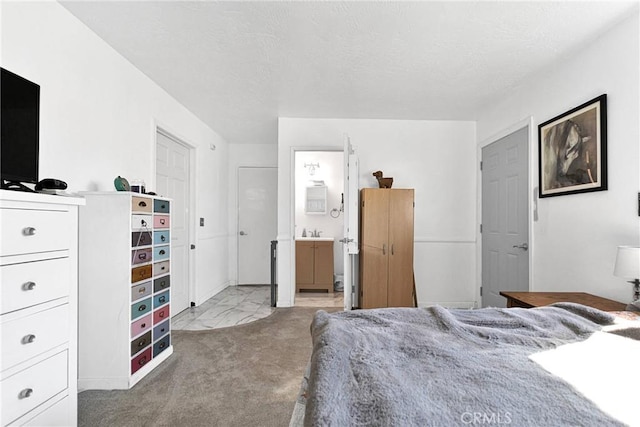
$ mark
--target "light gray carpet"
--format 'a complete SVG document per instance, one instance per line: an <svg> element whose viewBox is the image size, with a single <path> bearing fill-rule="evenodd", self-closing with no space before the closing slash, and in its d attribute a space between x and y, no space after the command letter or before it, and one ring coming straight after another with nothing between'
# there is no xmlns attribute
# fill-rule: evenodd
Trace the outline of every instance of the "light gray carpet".
<svg viewBox="0 0 640 427"><path fill-rule="evenodd" d="M279 308L270 316L245 325L206 331L173 331L174 353L171 357L130 390L86 391L79 394L79 426L275 426L288 426L306 366L311 354L310 323L317 308ZM323 310L336 311L340 309L329 308Z"/></svg>

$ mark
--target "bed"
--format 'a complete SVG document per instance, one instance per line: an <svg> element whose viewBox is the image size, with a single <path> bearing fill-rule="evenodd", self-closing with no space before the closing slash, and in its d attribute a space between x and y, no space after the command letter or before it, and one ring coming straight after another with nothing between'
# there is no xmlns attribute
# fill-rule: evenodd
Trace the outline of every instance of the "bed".
<svg viewBox="0 0 640 427"><path fill-rule="evenodd" d="M639 376L636 367L640 359L640 322L626 319L579 304L561 303L533 309L511 308L490 308L474 310L455 310L436 306L425 308L389 308L330 313L318 310L311 325L313 352L291 425L324 426L374 425L379 426L419 426L492 425L507 424L517 426L609 426L640 425L640 415L635 407Z"/></svg>

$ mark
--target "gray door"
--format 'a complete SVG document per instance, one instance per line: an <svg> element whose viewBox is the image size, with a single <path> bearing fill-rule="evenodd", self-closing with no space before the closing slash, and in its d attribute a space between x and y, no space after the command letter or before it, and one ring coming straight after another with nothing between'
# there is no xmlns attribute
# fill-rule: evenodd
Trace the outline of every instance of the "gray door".
<svg viewBox="0 0 640 427"><path fill-rule="evenodd" d="M482 302L482 306L506 307L506 299L498 294L501 290L528 291L529 263L528 246L529 242L528 229L528 128L525 127L487 146L482 149Z"/></svg>

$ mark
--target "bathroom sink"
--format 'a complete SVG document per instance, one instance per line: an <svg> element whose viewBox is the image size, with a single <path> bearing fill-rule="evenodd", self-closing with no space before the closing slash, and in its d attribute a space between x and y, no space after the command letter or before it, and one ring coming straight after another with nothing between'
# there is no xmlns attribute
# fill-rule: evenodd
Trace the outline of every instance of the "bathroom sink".
<svg viewBox="0 0 640 427"><path fill-rule="evenodd" d="M295 240L304 241L334 241L334 238L332 237L296 237Z"/></svg>

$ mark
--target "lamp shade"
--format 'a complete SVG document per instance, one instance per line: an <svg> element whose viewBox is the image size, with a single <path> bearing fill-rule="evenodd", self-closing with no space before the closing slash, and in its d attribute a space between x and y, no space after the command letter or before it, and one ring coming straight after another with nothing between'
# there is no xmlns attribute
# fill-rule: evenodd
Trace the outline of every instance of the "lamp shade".
<svg viewBox="0 0 640 427"><path fill-rule="evenodd" d="M635 279L640 278L640 247L626 246L618 246L616 261L614 271L614 275L619 277Z"/></svg>

